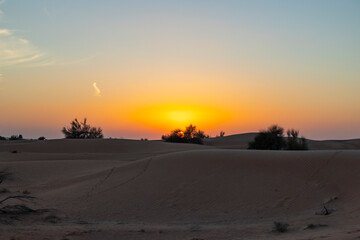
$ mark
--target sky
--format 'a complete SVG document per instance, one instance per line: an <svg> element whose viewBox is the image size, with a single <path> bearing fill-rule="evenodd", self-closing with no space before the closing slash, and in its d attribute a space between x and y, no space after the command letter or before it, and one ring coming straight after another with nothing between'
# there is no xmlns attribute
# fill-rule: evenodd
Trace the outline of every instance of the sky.
<svg viewBox="0 0 360 240"><path fill-rule="evenodd" d="M26 138L36 138L42 136L49 138L62 138L61 128L68 125L75 118L82 119L86 116L90 125L102 127L105 137L160 139L161 135L175 128L182 128L191 123L213 136L224 130L226 135L258 131L274 124L297 129L307 138L318 139L339 139L360 138L360 0L305 0L301 1L291 0L248 0L151 0L108 0L104 1L86 0L0 0L0 136L21 134Z"/></svg>

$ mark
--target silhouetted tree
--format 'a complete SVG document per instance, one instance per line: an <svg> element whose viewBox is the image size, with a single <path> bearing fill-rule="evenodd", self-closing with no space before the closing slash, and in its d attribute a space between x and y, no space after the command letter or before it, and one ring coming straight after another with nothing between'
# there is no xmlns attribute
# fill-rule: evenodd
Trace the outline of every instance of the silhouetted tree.
<svg viewBox="0 0 360 240"><path fill-rule="evenodd" d="M188 126L187 126L184 132L184 138L189 139L193 138L196 132L196 126L194 126L191 124Z"/></svg>
<svg viewBox="0 0 360 240"><path fill-rule="evenodd" d="M102 130L101 128L91 127L91 126L87 124L87 120L85 117L83 122L79 122L76 118L70 123L71 125L69 128L63 127L62 132L65 136L65 138L103 138Z"/></svg>
<svg viewBox="0 0 360 240"><path fill-rule="evenodd" d="M180 129L176 129L172 131L169 135L164 135L162 136L162 140L169 142L186 143L203 144L203 139L208 137L203 131L199 130L197 130L196 126L190 124L190 125L186 127L185 132Z"/></svg>
<svg viewBox="0 0 360 240"><path fill-rule="evenodd" d="M19 135L13 135L8 139L11 140L23 140L23 136L21 134Z"/></svg>
<svg viewBox="0 0 360 240"><path fill-rule="evenodd" d="M225 136L225 132L223 131L220 132L220 137L224 137Z"/></svg>
<svg viewBox="0 0 360 240"><path fill-rule="evenodd" d="M293 129L289 129L287 132L286 150L308 150L308 147L306 139L303 137L299 138L299 131Z"/></svg>
<svg viewBox="0 0 360 240"><path fill-rule="evenodd" d="M6 138L2 136L0 136L0 140L6 140Z"/></svg>
<svg viewBox="0 0 360 240"><path fill-rule="evenodd" d="M43 136L42 136L37 139L41 141L45 140L47 139Z"/></svg>
<svg viewBox="0 0 360 240"><path fill-rule="evenodd" d="M268 130L264 131L260 131L253 141L249 143L248 148L251 149L273 150L278 150L282 149L285 145L284 138L283 140L284 129L276 125L275 125L268 127Z"/></svg>
<svg viewBox="0 0 360 240"><path fill-rule="evenodd" d="M299 138L299 131L292 129L287 130L287 137L285 142L284 137L284 129L276 125L270 127L265 131L260 131L255 137L254 141L249 142L248 148L251 149L275 150L279 150L283 149L288 150L308 150L307 140L303 137Z"/></svg>
<svg viewBox="0 0 360 240"><path fill-rule="evenodd" d="M187 143L187 139L184 136L184 132L180 129L176 129L172 131L171 132L171 133L167 135L163 135L161 139L167 142Z"/></svg>

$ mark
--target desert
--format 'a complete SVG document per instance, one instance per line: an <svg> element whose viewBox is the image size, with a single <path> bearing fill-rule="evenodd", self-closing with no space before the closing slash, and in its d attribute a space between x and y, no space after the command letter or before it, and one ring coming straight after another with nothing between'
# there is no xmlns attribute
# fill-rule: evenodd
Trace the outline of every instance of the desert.
<svg viewBox="0 0 360 240"><path fill-rule="evenodd" d="M360 236L359 225L356 220L359 216L359 151L356 144L360 140L310 143L310 151L264 151L231 148L236 144L248 140L248 133L206 140L212 145L179 144L154 141L103 139L63 139L57 140L0 142L1 168L11 173L11 177L0 185L12 192L28 191L35 199L27 203L33 209L47 209L43 212L2 216L1 239L190 239L348 239L354 239ZM274 231L274 220L289 223L289 229L285 234ZM315 215L322 212L324 206L334 212L328 215Z"/></svg>
<svg viewBox="0 0 360 240"><path fill-rule="evenodd" d="M0 0L0 240L307 240L360 240L360 0L108 0L104 1L94 0Z"/></svg>

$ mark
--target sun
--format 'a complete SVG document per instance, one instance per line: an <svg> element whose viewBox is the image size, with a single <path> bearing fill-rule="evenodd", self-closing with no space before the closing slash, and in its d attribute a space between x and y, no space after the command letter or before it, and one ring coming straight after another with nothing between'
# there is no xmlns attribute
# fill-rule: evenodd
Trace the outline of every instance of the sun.
<svg viewBox="0 0 360 240"><path fill-rule="evenodd" d="M181 124L188 123L195 121L194 113L190 111L182 111L176 110L178 111L170 111L166 114L168 119L174 122L177 122Z"/></svg>
<svg viewBox="0 0 360 240"><path fill-rule="evenodd" d="M141 124L152 128L164 130L168 131L176 129L182 129L189 125L189 124L193 124L204 129L212 127L225 121L229 118L229 114L222 110L218 108L211 106L192 105L178 104L167 104L165 105L157 105L142 107L133 112L132 116L132 120Z"/></svg>

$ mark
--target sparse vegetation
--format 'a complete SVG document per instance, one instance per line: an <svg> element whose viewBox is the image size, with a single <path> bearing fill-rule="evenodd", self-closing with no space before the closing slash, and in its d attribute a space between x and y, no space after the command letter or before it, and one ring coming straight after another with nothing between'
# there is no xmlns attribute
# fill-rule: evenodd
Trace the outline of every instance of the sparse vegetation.
<svg viewBox="0 0 360 240"><path fill-rule="evenodd" d="M5 137L1 136L0 135L0 140L7 140Z"/></svg>
<svg viewBox="0 0 360 240"><path fill-rule="evenodd" d="M328 227L328 225L326 224L315 224L309 223L311 224L307 224L303 229L303 230L314 229L320 227Z"/></svg>
<svg viewBox="0 0 360 240"><path fill-rule="evenodd" d="M30 194L30 191L29 191L25 189L22 193L26 195Z"/></svg>
<svg viewBox="0 0 360 240"><path fill-rule="evenodd" d="M283 232L287 232L289 225L288 223L279 221L274 221L274 227L276 231L283 233Z"/></svg>
<svg viewBox="0 0 360 240"><path fill-rule="evenodd" d="M185 143L202 144L203 144L203 139L206 138L210 137L203 132L205 131L197 130L197 127L191 124L190 124L184 131L180 129L176 129L172 131L169 135L163 135L161 139L167 142Z"/></svg>
<svg viewBox="0 0 360 240"><path fill-rule="evenodd" d="M42 136L37 139L40 141L42 141L47 139L43 136Z"/></svg>
<svg viewBox="0 0 360 240"><path fill-rule="evenodd" d="M9 190L5 189L7 191L1 191L1 195L2 194L6 195L1 199L0 200L0 217L2 217L5 215L16 215L39 212L36 210L32 209L24 204L9 204L5 205L5 202L8 202L8 200L15 200L19 201L23 203L26 201L30 201L35 199L36 198L23 193L22 195L11 195ZM6 170L1 170L0 173L0 185L12 175Z"/></svg>
<svg viewBox="0 0 360 240"><path fill-rule="evenodd" d="M268 127L268 130L262 131L260 131L258 135L255 137L254 141L250 142L248 148L251 149L272 150L278 150L282 149L285 145L284 138L283 140L284 134L284 130L283 128L276 125L275 125Z"/></svg>
<svg viewBox="0 0 360 240"><path fill-rule="evenodd" d="M223 131L221 131L219 137L224 137L225 136L225 132Z"/></svg>
<svg viewBox="0 0 360 240"><path fill-rule="evenodd" d="M285 142L284 137L284 129L276 125L272 125L266 130L261 131L256 135L255 140L248 143L248 149L271 150L308 150L307 140L303 137L299 138L299 131L293 129L287 130L287 137Z"/></svg>
<svg viewBox="0 0 360 240"><path fill-rule="evenodd" d="M293 129L289 129L287 132L287 137L286 150L308 150L308 147L306 139L303 137L299 138L299 131Z"/></svg>
<svg viewBox="0 0 360 240"><path fill-rule="evenodd" d="M329 215L333 213L335 211L332 209L327 208L324 204L323 207L320 211L315 212L315 215Z"/></svg>
<svg viewBox="0 0 360 240"><path fill-rule="evenodd" d="M43 218L45 219L42 219L46 222L48 222L54 224L59 223L61 222L61 218L53 214L51 214L49 215Z"/></svg>
<svg viewBox="0 0 360 240"><path fill-rule="evenodd" d="M102 130L101 128L91 127L88 123L87 125L87 120L85 117L83 122L79 122L76 118L70 123L71 125L69 128L63 127L62 132L65 136L65 138L81 139L98 138L103 138Z"/></svg>
<svg viewBox="0 0 360 240"><path fill-rule="evenodd" d="M148 139L146 138L141 138L141 141L148 141Z"/></svg>
<svg viewBox="0 0 360 240"><path fill-rule="evenodd" d="M8 139L11 140L23 140L23 136L20 134L18 135L13 135Z"/></svg>

